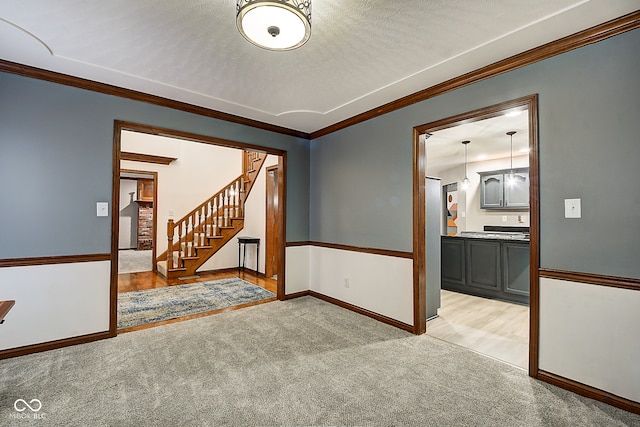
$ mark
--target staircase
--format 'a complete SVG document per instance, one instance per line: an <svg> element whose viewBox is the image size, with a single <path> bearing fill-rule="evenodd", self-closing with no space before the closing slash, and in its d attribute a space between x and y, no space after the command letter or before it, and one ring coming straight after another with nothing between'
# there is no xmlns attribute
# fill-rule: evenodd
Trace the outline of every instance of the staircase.
<svg viewBox="0 0 640 427"><path fill-rule="evenodd" d="M197 269L201 266L244 228L244 205L256 179L266 159L266 154L252 151L243 151L243 173L219 191L198 206L178 221L169 220L167 226L167 250L156 258L157 271L168 279L181 277L194 276Z"/></svg>

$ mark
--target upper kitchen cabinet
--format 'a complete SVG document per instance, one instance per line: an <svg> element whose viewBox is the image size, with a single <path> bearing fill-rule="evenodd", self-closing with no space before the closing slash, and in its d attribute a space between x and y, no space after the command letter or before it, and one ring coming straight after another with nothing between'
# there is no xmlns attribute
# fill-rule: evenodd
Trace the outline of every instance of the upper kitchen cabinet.
<svg viewBox="0 0 640 427"><path fill-rule="evenodd" d="M511 184L506 183L504 186L505 204L504 208L523 209L529 209L529 174L528 169L523 172L515 172L515 181ZM506 178L509 175L505 175Z"/></svg>
<svg viewBox="0 0 640 427"><path fill-rule="evenodd" d="M529 209L529 168L519 168L514 170L515 174L515 183L508 183L508 176L511 170L502 170L496 171L480 172L480 204L481 209Z"/></svg>
<svg viewBox="0 0 640 427"><path fill-rule="evenodd" d="M493 174L487 175L481 174L480 186L481 196L481 209L489 209L502 208L504 204L504 184L503 186L504 178L504 174Z"/></svg>
<svg viewBox="0 0 640 427"><path fill-rule="evenodd" d="M154 201L154 180L150 179L138 179L138 201Z"/></svg>

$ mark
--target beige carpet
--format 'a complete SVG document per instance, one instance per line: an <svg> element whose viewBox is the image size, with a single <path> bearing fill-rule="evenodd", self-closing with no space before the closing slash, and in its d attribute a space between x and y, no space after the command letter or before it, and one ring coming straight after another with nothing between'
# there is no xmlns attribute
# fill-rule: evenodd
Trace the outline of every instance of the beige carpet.
<svg viewBox="0 0 640 427"><path fill-rule="evenodd" d="M118 255L118 274L152 271L152 250L136 250L132 249L130 250L119 250Z"/></svg>
<svg viewBox="0 0 640 427"><path fill-rule="evenodd" d="M273 302L249 308L125 334L112 339L0 361L0 424L8 426L34 425L43 426L439 426L640 426L640 417L529 378L522 370L427 336L418 337L311 297L283 302ZM14 405L17 399L40 399L45 420L16 419Z"/></svg>

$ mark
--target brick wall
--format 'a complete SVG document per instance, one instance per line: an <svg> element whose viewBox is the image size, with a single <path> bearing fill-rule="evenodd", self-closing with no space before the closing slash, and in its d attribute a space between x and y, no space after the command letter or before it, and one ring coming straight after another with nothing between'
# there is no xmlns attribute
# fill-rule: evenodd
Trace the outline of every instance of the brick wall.
<svg viewBox="0 0 640 427"><path fill-rule="evenodd" d="M138 201L138 243L137 250L143 250L152 249L153 229L153 206L152 202L148 202Z"/></svg>

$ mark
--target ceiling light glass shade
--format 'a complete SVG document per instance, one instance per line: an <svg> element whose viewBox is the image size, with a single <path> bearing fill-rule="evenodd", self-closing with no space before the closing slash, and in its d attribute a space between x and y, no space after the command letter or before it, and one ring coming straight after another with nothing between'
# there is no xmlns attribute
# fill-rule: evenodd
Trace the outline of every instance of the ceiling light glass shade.
<svg viewBox="0 0 640 427"><path fill-rule="evenodd" d="M291 50L302 46L310 38L311 30L311 0L237 0L237 26L241 34L250 42L260 47L271 50Z"/></svg>
<svg viewBox="0 0 640 427"><path fill-rule="evenodd" d="M471 184L469 179L465 176L465 177L462 182L462 189L465 190L469 189L470 185Z"/></svg>

